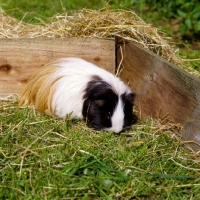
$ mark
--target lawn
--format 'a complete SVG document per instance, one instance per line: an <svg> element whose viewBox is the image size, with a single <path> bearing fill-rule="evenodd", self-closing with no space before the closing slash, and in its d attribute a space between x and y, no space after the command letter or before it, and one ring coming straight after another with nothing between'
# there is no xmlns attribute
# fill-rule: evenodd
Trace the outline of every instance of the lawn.
<svg viewBox="0 0 200 200"><path fill-rule="evenodd" d="M81 121L77 120L71 120L69 115L65 120L51 117L41 114L32 108L28 108L18 109L16 98L8 98L0 100L0 199L120 199L200 199L200 159L196 154L186 147L186 144L180 140L177 133L178 129L170 125L163 125L158 120L154 120L150 118L144 122L140 121L129 131L118 134L108 133L103 131L97 132L90 129ZM38 18L46 19L57 13L61 13L74 9L80 9L84 7L95 9L105 6L104 1L79 1L73 0L52 1L48 1L40 0L34 1L18 0L19 1L10 0L6 1L0 0L0 6L10 15L30 23L39 23ZM181 38L178 34L174 35L169 25L163 26L167 19L163 19L163 22L156 20L160 17L150 13L145 17L141 7L132 7L129 1L123 1L120 6L119 1L110 1L112 8L122 7L135 8L139 14L173 37L172 42ZM198 58L200 51L186 50L183 48L180 53L188 58ZM193 47L194 43L179 40L176 47L183 47L184 43L190 47ZM199 69L199 61L192 63L192 67Z"/></svg>
<svg viewBox="0 0 200 200"><path fill-rule="evenodd" d="M65 120L54 118L38 113L32 108L17 109L17 101L9 100L11 101L1 101L0 114L1 127L0 138L0 199L159 199L199 199L200 181L200 162L194 154L186 148L176 135L173 127L163 125L156 121L150 119L145 122L140 122L129 131L119 135L111 133L102 132L97 132L87 128L83 122L75 120L72 121L68 118Z"/></svg>

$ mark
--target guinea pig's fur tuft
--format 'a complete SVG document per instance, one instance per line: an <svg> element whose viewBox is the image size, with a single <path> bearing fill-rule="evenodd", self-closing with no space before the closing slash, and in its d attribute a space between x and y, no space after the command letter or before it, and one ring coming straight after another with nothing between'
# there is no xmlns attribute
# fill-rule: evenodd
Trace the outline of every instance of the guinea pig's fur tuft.
<svg viewBox="0 0 200 200"><path fill-rule="evenodd" d="M34 105L38 111L50 115L65 118L68 113L73 118L84 119L89 127L99 130L103 130L112 131L117 133L125 129L130 127L133 122L133 110L134 94L121 80L105 70L80 58L63 58L47 65L38 71L30 80L23 91L20 99L19 106Z"/></svg>

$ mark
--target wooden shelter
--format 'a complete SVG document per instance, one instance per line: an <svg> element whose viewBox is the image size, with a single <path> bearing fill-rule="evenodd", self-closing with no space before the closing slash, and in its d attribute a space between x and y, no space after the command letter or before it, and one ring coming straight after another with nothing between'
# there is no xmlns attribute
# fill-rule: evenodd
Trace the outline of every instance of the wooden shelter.
<svg viewBox="0 0 200 200"><path fill-rule="evenodd" d="M16 94L20 95L22 89L32 74L37 70L47 63L56 59L64 57L79 57L94 63L99 66L104 68L112 73L118 73L122 80L128 84L136 94L136 109L140 118L145 119L150 116L155 119L159 119L166 123L172 123L178 127L182 127L180 134L195 151L200 151L200 80L187 72L162 58L151 51L147 50L135 43L114 39L76 38L37 39L0 39L0 97L5 97L9 95Z"/></svg>

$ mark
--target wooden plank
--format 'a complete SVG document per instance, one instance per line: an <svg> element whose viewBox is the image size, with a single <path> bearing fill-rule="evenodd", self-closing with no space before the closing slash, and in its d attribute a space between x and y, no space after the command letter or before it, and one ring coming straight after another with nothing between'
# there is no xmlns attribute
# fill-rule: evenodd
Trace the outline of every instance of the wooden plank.
<svg viewBox="0 0 200 200"><path fill-rule="evenodd" d="M126 82L128 82L136 94L136 107L143 120L149 116L158 119L167 119L175 123L179 123L184 127L180 134L187 140L193 140L200 144L200 80L185 71L153 53L133 43L130 42L125 45L121 44L121 48L123 49L123 58L122 67L124 68L121 74L121 78ZM118 43L118 49L117 53L118 57L118 62L119 64L122 58ZM200 150L200 146L195 144L191 147L196 150Z"/></svg>
<svg viewBox="0 0 200 200"><path fill-rule="evenodd" d="M76 38L64 39L0 39L0 97L4 97L13 94L13 93L20 94L21 91L24 85L32 74L39 68L51 61L64 57L79 57L91 62L113 73L115 69L115 40L108 40L89 38L84 38L80 39Z"/></svg>

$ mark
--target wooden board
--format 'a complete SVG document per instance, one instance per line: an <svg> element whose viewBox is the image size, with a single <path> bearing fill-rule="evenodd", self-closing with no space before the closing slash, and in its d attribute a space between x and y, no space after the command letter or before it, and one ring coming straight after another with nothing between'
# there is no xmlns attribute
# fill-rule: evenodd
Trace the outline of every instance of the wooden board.
<svg viewBox="0 0 200 200"><path fill-rule="evenodd" d="M183 128L180 134L187 140L192 140L200 144L200 80L185 71L153 53L133 43L130 42L125 44L118 44L117 59L119 64L122 58L121 54L120 45L123 52L122 68L124 68L121 74L121 78L130 85L136 94L136 108L142 119L144 119L150 116L154 118L173 122L174 123L179 123ZM193 148L200 151L200 146L191 143Z"/></svg>
<svg viewBox="0 0 200 200"><path fill-rule="evenodd" d="M76 38L72 38L68 39L0 39L0 97L5 97L14 93L19 95L24 85L32 74L38 69L47 63L56 59L64 57L79 57L91 62L113 73L115 69L115 40L108 40L89 38L84 38L80 39Z"/></svg>
<svg viewBox="0 0 200 200"><path fill-rule="evenodd" d="M19 94L31 75L38 69L49 62L62 57L79 57L94 63L106 69L112 73L115 73L115 61L117 60L117 66L122 60L122 66L123 70L121 74L121 78L130 85L136 94L136 107L141 118L144 119L150 116L157 119L167 120L182 125L183 129L180 134L187 140L193 140L197 144L189 142L196 151L200 151L200 80L153 53L131 42L124 44L117 43L117 51L115 48L115 40L107 40L90 38L86 39L79 39L76 38L72 39L0 39L0 97L4 97L15 93ZM120 44L123 52L123 61L121 54Z"/></svg>

